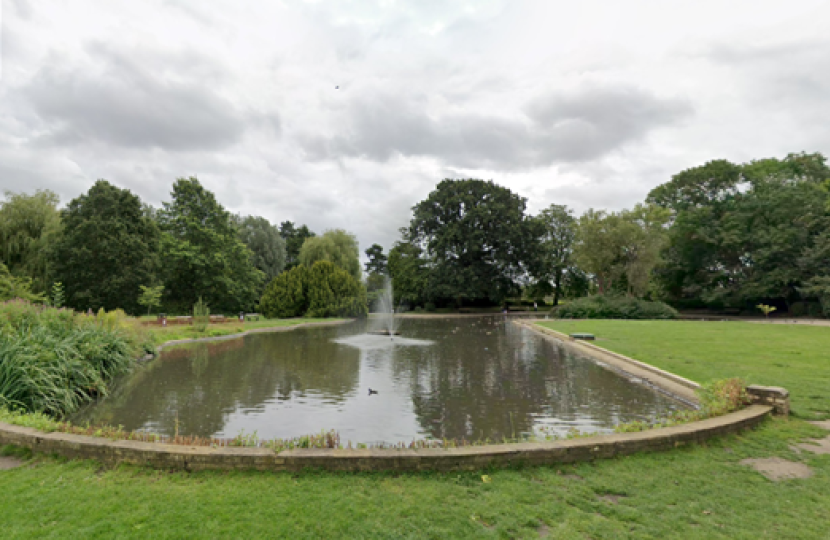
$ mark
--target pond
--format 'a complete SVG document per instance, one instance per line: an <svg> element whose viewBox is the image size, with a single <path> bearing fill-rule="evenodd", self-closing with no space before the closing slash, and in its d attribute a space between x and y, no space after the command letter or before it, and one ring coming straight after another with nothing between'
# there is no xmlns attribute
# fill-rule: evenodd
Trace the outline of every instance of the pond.
<svg viewBox="0 0 830 540"><path fill-rule="evenodd" d="M364 335L370 320L284 332L252 334L229 340L187 344L166 349L157 358L118 382L110 396L76 414L72 422L119 425L129 430L144 430L171 435L178 429L179 434L233 438L243 432L263 438L287 438L336 429L343 443L393 443L421 438L482 440L551 434L565 435L572 428L590 432L609 432L620 422L654 419L686 405L605 368L499 315L465 318L413 318L401 320L399 337Z"/></svg>

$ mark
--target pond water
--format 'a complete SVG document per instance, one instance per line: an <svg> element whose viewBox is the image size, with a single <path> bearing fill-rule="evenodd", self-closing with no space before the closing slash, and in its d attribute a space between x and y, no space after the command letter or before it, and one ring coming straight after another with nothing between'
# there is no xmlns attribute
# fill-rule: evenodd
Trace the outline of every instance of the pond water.
<svg viewBox="0 0 830 540"><path fill-rule="evenodd" d="M498 315L469 318L415 318L401 320L401 337L365 335L368 322L258 334L228 340L188 344L164 350L157 358L118 382L110 396L78 413L72 421L120 425L129 430L145 430L170 435L177 429L184 435L234 437L243 432L263 438L287 438L336 428L343 443L407 442L415 438L498 439L529 434L566 434L571 428L593 432L609 432L616 423L660 417L684 405L652 389L636 383Z"/></svg>

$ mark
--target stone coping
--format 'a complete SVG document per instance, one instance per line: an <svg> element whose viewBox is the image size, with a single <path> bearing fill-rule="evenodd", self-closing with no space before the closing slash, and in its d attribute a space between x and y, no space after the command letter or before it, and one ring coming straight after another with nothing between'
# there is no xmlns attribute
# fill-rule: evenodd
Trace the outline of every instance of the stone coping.
<svg viewBox="0 0 830 540"><path fill-rule="evenodd" d="M278 453L266 448L222 447L218 448L108 439L57 432L49 433L30 428L0 423L0 445L8 444L28 448L37 453L55 454L72 459L93 459L110 466L126 463L163 469L198 470L236 470L301 471L307 469L356 472L365 471L479 470L484 468L581 462L651 451L666 450L751 428L762 422L774 410L771 406L759 404L722 416L682 425L630 433L601 435L548 442L531 442L442 449L294 449Z"/></svg>
<svg viewBox="0 0 830 540"><path fill-rule="evenodd" d="M536 324L545 320L539 319L515 320L514 323L546 336L554 338L566 346L616 370L621 371L639 380L655 387L688 404L697 406L699 402L696 391L702 387L698 383L648 364L598 346L590 342L572 339L569 335Z"/></svg>

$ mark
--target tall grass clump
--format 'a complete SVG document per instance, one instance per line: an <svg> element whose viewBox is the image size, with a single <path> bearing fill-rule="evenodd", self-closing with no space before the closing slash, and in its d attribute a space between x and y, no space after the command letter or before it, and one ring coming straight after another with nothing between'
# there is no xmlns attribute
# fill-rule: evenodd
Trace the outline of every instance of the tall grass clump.
<svg viewBox="0 0 830 540"><path fill-rule="evenodd" d="M210 309L200 296L193 308L193 315L192 319L194 330L200 333L204 333L209 325L210 319Z"/></svg>
<svg viewBox="0 0 830 540"><path fill-rule="evenodd" d="M673 308L662 302L653 302L627 296L595 295L574 300L566 304L553 308L550 313L554 318L571 319L673 319L678 318L678 312Z"/></svg>
<svg viewBox="0 0 830 540"><path fill-rule="evenodd" d="M94 317L68 310L37 305L21 300L14 300L0 304L0 407L27 412L40 412L56 417L62 417L75 411L83 404L98 396L106 396L109 382L115 377L128 371L136 358L146 351L153 350L148 337L119 310L107 313L102 310Z"/></svg>

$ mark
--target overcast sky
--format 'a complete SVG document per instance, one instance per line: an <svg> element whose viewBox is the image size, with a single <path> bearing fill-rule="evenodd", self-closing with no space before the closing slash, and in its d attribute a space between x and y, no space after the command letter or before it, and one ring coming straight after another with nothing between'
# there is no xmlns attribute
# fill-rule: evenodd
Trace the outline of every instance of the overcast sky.
<svg viewBox="0 0 830 540"><path fill-rule="evenodd" d="M0 189L27 193L50 188L66 203L102 178L129 189L154 206L167 199L174 178L195 175L231 211L308 224L314 231L343 227L357 235L362 250L376 241L388 249L410 217L410 209L444 178L490 178L527 198L532 214L552 203L566 204L581 212L590 207L618 209L631 206L678 171L718 158L741 161L802 151L830 153L830 2L823 0L672 0L492 1L410 0L276 2L159 0L53 1L2 0L2 72L0 82Z"/></svg>

